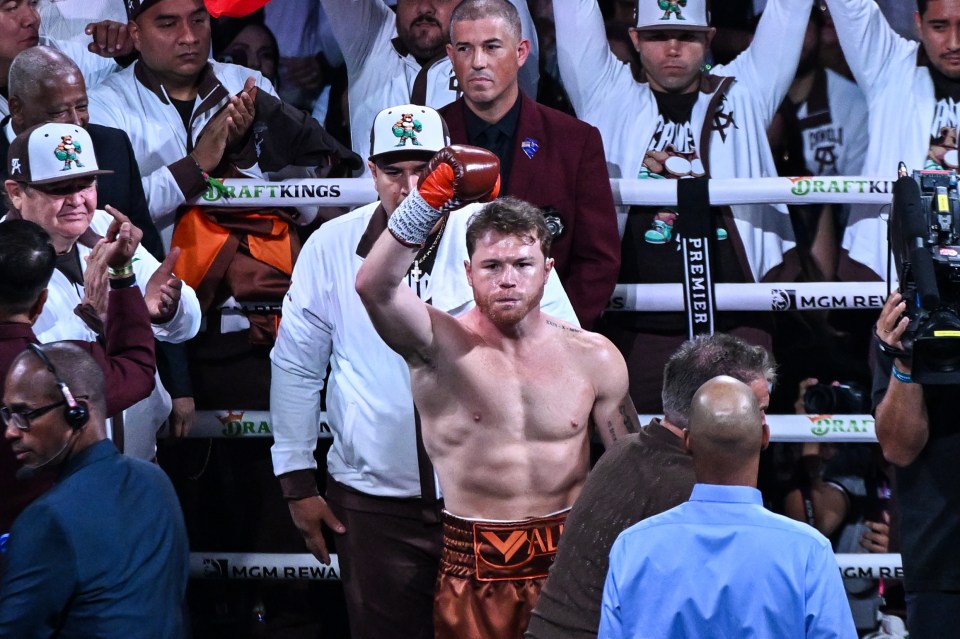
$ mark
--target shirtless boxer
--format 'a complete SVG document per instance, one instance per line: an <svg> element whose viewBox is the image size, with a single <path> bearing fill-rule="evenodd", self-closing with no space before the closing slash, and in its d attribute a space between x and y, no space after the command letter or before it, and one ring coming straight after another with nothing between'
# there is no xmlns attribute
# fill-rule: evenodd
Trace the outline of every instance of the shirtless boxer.
<svg viewBox="0 0 960 639"><path fill-rule="evenodd" d="M490 201L498 192L498 163L494 154L472 147L452 146L434 156L420 185L398 208L358 273L357 289L381 338L405 359L410 369L414 399L420 413L425 447L434 464L445 497L444 548L434 610L436 637L520 637L553 557L567 511L580 492L589 469L588 427L595 424L605 445L638 428L636 412L629 397L626 364L611 342L540 312L539 303L553 260L548 257L551 237L537 208L509 197L486 205L468 225L466 272L477 306L459 319L426 304L401 283L419 247L446 210L468 201Z"/></svg>

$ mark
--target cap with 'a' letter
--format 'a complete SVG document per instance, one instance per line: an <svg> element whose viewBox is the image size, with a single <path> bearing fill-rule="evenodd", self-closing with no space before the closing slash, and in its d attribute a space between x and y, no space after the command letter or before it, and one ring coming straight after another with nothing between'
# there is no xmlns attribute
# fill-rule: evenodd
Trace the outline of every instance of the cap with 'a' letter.
<svg viewBox="0 0 960 639"><path fill-rule="evenodd" d="M99 169L92 142L88 133L79 125L63 123L45 123L33 127L19 134L10 145L7 159L8 179L33 185L50 184L77 178L112 173L113 171Z"/></svg>

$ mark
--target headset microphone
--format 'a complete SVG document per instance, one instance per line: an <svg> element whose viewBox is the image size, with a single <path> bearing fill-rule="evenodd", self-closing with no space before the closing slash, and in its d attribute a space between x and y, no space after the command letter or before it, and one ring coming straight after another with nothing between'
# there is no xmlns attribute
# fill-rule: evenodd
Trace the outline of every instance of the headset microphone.
<svg viewBox="0 0 960 639"><path fill-rule="evenodd" d="M15 475L17 480L26 480L40 473L40 471L61 461L67 451L72 445L79 429L71 429L68 440L60 450L52 456L39 464L31 467L23 466L16 471Z"/></svg>
<svg viewBox="0 0 960 639"><path fill-rule="evenodd" d="M64 411L64 418L73 430L78 430L84 426L89 420L89 411L86 404L76 401L72 393L67 385L58 374L56 368L46 354L35 344L29 344L29 349L42 361L54 378L56 384L65 402L67 407Z"/></svg>

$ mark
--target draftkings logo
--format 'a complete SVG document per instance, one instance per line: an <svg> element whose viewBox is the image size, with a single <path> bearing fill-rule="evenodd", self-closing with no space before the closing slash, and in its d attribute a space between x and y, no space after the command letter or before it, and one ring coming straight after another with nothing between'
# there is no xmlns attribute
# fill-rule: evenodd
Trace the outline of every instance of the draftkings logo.
<svg viewBox="0 0 960 639"><path fill-rule="evenodd" d="M258 199L264 197L268 197L272 199L334 198L341 197L341 186L336 184L328 185L299 184L295 183L278 183L272 184L256 184L252 186L244 185L238 188L230 184L223 184L219 189L211 186L202 194L202 199L207 202L215 202L223 198L228 199Z"/></svg>
<svg viewBox="0 0 960 639"><path fill-rule="evenodd" d="M874 419L854 419L850 416L840 415L821 415L809 415L808 418L812 423L811 428L811 433L819 437L824 437L835 433L840 434L867 433L872 432L874 425Z"/></svg>
<svg viewBox="0 0 960 639"><path fill-rule="evenodd" d="M794 195L803 196L811 194L824 193L838 194L843 193L876 194L892 194L893 181L885 180L851 179L841 179L826 177L801 176L789 178L793 184L791 191Z"/></svg>
<svg viewBox="0 0 960 639"><path fill-rule="evenodd" d="M256 422L244 419L245 411L228 411L224 414L216 417L224 426L220 434L225 437L239 437L245 435L267 434L272 433L269 422L262 420Z"/></svg>

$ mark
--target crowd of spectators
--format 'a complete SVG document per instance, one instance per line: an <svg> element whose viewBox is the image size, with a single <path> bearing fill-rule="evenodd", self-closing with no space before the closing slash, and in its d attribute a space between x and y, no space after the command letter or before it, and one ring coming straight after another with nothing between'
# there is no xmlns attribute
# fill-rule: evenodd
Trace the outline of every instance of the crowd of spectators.
<svg viewBox="0 0 960 639"><path fill-rule="evenodd" d="M910 628L921 639L954 622L960 608L960 571L948 532L959 528L956 488L937 501L959 438L947 412L948 392L911 383L909 359L891 353L900 347L902 300L894 294L880 318L872 311L718 312L714 330L736 337L691 346L686 313L605 311L616 284L681 283L697 266L687 257L697 241L709 247L713 280L724 283L878 281L888 277L885 215L875 205L713 205L703 220L664 206L617 206L608 180L677 180L681 192L700 178L866 175L893 179L900 159L911 169L958 169L960 40L943 32L960 26L960 4L954 0L907 2L871 0L512 0L380 0L273 0L247 17L212 17L201 0L0 0L0 150L6 195L0 239L26 251L22 219L38 223L57 253L53 272L28 273L32 299L20 298L0 281L0 325L27 324L12 334L16 347L67 339L106 347L92 356L107 372L91 446L108 436L124 455L160 463L178 493L192 551L313 553L324 564L337 552L342 584L192 581L186 598L194 636L433 637L432 596L441 554L442 498L423 442L406 364L378 336L352 286L363 257L438 150L453 143L485 148L500 160L500 192L539 207L551 233L554 268L542 304L546 312L610 339L626 360L631 400L639 413L666 415L643 428L640 439L603 454L583 490L591 503L575 507L528 637L596 636L608 553L620 531L687 500L699 476L681 443L695 391L716 375L733 375L755 392L755 403L737 412L816 414L808 390L840 385L864 401L850 412L878 412L879 445L774 444L757 456L757 485L766 508L807 524L829 539L835 552L905 553L907 585L852 579L844 583L859 633L876 632L882 611L931 621ZM198 200L230 178L327 178L372 178L378 200L355 210L315 206L215 207ZM406 280L421 299L456 316L473 306L462 268L467 212L430 233ZM139 347L155 352L151 393L137 385L119 400L110 392L135 358L117 347L121 297L140 286L152 330ZM54 482L48 473L22 480L8 442L0 443L0 535L14 534L13 519ZM274 440L190 438L199 411L270 411ZM30 134L56 121L57 162L80 177L29 178ZM121 221L139 228L132 267L104 257ZM89 215L80 222L50 212L75 200ZM0 247L0 275L24 256ZM709 367L695 357L698 348L723 354ZM332 438L318 440L323 410ZM137 274L120 294L113 281ZM655 495L637 495L635 486L650 483ZM183 559L178 537L166 552ZM60 468L66 444L46 470Z"/></svg>

